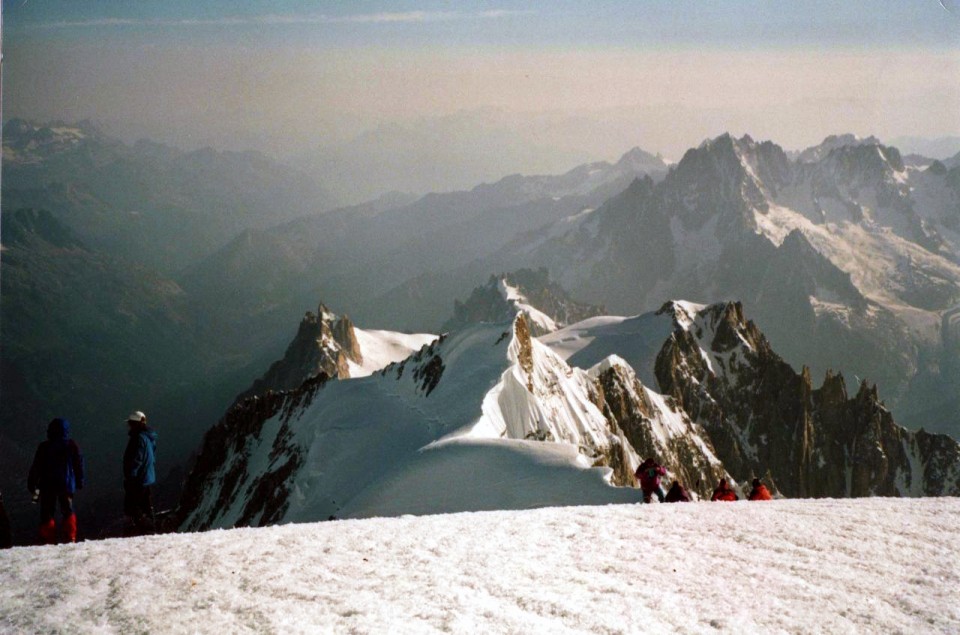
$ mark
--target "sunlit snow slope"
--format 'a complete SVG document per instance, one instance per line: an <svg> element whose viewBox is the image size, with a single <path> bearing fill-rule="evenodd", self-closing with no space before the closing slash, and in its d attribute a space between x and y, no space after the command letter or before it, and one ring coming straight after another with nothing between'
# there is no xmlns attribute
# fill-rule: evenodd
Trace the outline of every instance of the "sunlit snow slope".
<svg viewBox="0 0 960 635"><path fill-rule="evenodd" d="M561 633L720 632L943 633L960 631L960 499L878 499L817 500L564 508L360 520L112 540L57 547L19 548L0 553L0 632L73 632L242 633L246 632Z"/></svg>

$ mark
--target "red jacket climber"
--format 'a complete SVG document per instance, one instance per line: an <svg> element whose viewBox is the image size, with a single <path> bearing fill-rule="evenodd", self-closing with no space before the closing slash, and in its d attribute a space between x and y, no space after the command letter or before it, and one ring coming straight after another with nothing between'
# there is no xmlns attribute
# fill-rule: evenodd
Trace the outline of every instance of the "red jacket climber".
<svg viewBox="0 0 960 635"><path fill-rule="evenodd" d="M762 482L756 478L752 482L753 488L749 494L748 499L751 501L763 501L772 500L772 495Z"/></svg>
<svg viewBox="0 0 960 635"><path fill-rule="evenodd" d="M664 502L665 494L660 484L661 476L666 474L665 469L655 462L654 458L648 458L639 466L635 473L636 478L639 480L641 489L644 497L644 502L648 503L652 501L652 495L656 494L660 503Z"/></svg>
<svg viewBox="0 0 960 635"><path fill-rule="evenodd" d="M712 496L710 501L722 501L731 502L739 500L739 497L729 486L726 478L722 478L719 483Z"/></svg>

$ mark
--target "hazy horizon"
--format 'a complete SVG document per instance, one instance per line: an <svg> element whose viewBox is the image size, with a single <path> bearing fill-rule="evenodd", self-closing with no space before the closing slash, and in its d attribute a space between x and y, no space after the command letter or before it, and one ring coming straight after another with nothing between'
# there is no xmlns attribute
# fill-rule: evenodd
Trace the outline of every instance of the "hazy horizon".
<svg viewBox="0 0 960 635"><path fill-rule="evenodd" d="M182 148L255 149L285 160L316 164L340 181L366 169L382 189L397 189L409 172L410 191L460 186L512 172L558 172L588 160L613 160L634 146L678 160L685 149L724 132L772 140L792 150L814 145L828 135L849 132L863 136L936 138L960 135L960 19L935 0L913 2L718 3L559 3L505 2L450 6L435 2L280 3L94 2L7 2L3 2L4 68L3 115L45 121L94 119L128 142L145 137ZM342 189L367 194L372 185L358 183Z"/></svg>

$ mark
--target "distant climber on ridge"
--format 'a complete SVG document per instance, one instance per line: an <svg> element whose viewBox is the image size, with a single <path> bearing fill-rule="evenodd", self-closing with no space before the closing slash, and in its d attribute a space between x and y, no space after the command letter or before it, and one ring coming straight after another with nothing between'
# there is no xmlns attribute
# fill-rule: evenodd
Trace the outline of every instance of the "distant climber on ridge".
<svg viewBox="0 0 960 635"><path fill-rule="evenodd" d="M146 415L140 411L135 411L127 417L129 439L123 456L124 496L124 514L131 519L132 525L125 531L125 535L140 535L153 532L155 528L151 486L155 483L155 460L157 433L147 425Z"/></svg>
<svg viewBox="0 0 960 635"><path fill-rule="evenodd" d="M772 500L772 495L759 478L754 478L752 482L752 489L748 496L748 500L753 501L765 501Z"/></svg>
<svg viewBox="0 0 960 635"><path fill-rule="evenodd" d="M691 499L688 493L678 480L675 480L666 495L665 500L666 503L684 502L690 502Z"/></svg>
<svg viewBox="0 0 960 635"><path fill-rule="evenodd" d="M40 539L42 544L57 544L55 514L58 503L62 517L61 534L63 542L77 542L77 519L73 507L73 497L76 491L82 489L84 484L84 461L77 443L69 437L70 425L68 420L56 417L47 426L47 440L39 443L28 477L28 489L40 504Z"/></svg>
<svg viewBox="0 0 960 635"><path fill-rule="evenodd" d="M721 478L717 487L714 491L710 501L732 502L739 500L739 496L730 487L726 478Z"/></svg>
<svg viewBox="0 0 960 635"><path fill-rule="evenodd" d="M646 459L638 468L634 475L639 481L645 503L650 503L655 493L660 503L664 503L665 495L660 483L661 479L666 473L664 468L655 462L652 457Z"/></svg>

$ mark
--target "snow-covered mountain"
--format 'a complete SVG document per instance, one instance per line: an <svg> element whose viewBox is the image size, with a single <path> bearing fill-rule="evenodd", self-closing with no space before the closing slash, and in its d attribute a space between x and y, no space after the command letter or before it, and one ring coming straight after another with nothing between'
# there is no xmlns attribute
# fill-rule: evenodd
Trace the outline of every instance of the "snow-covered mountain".
<svg viewBox="0 0 960 635"><path fill-rule="evenodd" d="M630 485L642 455L668 457L672 475L684 478L702 496L724 472L701 428L679 412L673 401L646 389L626 362L613 355L585 370L569 366L558 354L532 336L526 310L521 306L512 321L473 324L443 337L401 362L392 364L370 377L331 383L323 371L295 390L248 399L236 405L207 436L198 464L187 485L179 514L184 528L205 528L346 516L441 512L636 499L636 492L614 490L610 485ZM561 499L543 497L533 484L521 494L510 475L531 471L531 464L544 467L543 477L568 479L571 490ZM444 496L434 495L430 483L444 483ZM469 479L460 472L469 465Z"/></svg>
<svg viewBox="0 0 960 635"><path fill-rule="evenodd" d="M495 192L501 196L509 196L510 200L543 198L548 197L560 198L575 195L586 195L605 187L612 194L626 186L630 181L645 174L655 180L660 180L667 173L669 165L662 157L653 155L635 146L614 163L602 161L580 165L560 175L540 175L526 176L518 174L505 177L494 183L478 186L475 191L484 193Z"/></svg>
<svg viewBox="0 0 960 635"><path fill-rule="evenodd" d="M843 376L828 372L820 389L814 389L809 368L797 373L777 355L754 323L746 319L740 303L724 303L708 306L672 301L656 312L633 318L595 318L541 338L572 364L588 365L619 351L647 383L669 397L683 415L699 425L726 470L741 480L764 475L785 495L807 497L956 495L960 494L960 444L945 435L908 431L897 425L879 398L877 388L862 383L855 397L848 396Z"/></svg>
<svg viewBox="0 0 960 635"><path fill-rule="evenodd" d="M491 267L547 267L552 277L578 297L626 313L656 309L667 297L685 297L707 301L742 300L749 306L777 349L795 364L808 364L818 375L833 367L877 382L895 406L916 411L916 404L941 400L960 391L960 378L943 372L960 353L955 340L943 337L942 315L960 303L960 168L947 169L942 163L919 168L904 164L897 150L872 140L839 135L804 153L804 160L791 160L777 144L723 135L687 152L661 183L641 179L594 211L557 222L549 228L523 236L489 262ZM948 421L919 421L914 417L911 424L950 430Z"/></svg>
<svg viewBox="0 0 960 635"><path fill-rule="evenodd" d="M872 145L876 145L880 144L880 140L873 136L863 138L847 133L849 134L831 135L827 137L818 145L810 147L790 157L798 159L801 163L814 163L819 161L826 157L830 152L836 149L849 146Z"/></svg>
<svg viewBox="0 0 960 635"><path fill-rule="evenodd" d="M812 391L808 372L798 375L774 353L756 326L744 319L740 304L699 305L673 301L654 314L633 318L595 317L537 339L531 335L528 306L516 302L513 321L469 324L370 376L336 382L323 369L294 390L268 393L237 403L208 435L178 511L181 528L191 529L350 517L512 508L636 499L637 491L612 487L630 485L641 457L654 456L697 495L706 496L720 477L742 481L763 475L789 496L960 495L960 445L945 436L907 432L896 425L873 391L865 388L851 401L832 376L820 391ZM562 497L552 488L540 491L539 479L560 479L569 484ZM643 381L654 374L663 395Z"/></svg>

